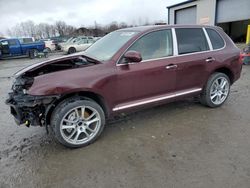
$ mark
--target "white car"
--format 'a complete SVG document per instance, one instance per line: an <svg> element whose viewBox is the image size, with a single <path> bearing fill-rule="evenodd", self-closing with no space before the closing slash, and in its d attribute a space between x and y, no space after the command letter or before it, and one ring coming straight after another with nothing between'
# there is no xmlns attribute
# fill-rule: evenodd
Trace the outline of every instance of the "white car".
<svg viewBox="0 0 250 188"><path fill-rule="evenodd" d="M67 43L63 45L62 44L62 49L65 53L70 54L77 52L86 50L86 49L94 43L94 39L91 37L87 37L83 38L75 42L71 43Z"/></svg>
<svg viewBox="0 0 250 188"><path fill-rule="evenodd" d="M41 40L45 43L45 49L49 50L47 51L50 52L57 50L56 49L55 43L52 41L54 40L46 39Z"/></svg>

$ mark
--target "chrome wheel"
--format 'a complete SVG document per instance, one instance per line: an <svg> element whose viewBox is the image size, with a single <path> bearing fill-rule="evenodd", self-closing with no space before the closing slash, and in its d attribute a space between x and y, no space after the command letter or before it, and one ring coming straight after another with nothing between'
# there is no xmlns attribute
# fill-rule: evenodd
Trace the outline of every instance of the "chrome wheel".
<svg viewBox="0 0 250 188"><path fill-rule="evenodd" d="M210 91L210 98L213 104L214 103L215 105L219 105L223 103L227 98L229 93L230 85L228 80L224 77L217 77L219 78L215 79L211 86Z"/></svg>
<svg viewBox="0 0 250 188"><path fill-rule="evenodd" d="M97 110L89 106L79 106L77 107L72 109L67 112L62 119L60 125L60 132L62 136L65 141L71 144L78 145L84 144L92 140L96 135L100 129L101 127L101 119L100 115Z"/></svg>

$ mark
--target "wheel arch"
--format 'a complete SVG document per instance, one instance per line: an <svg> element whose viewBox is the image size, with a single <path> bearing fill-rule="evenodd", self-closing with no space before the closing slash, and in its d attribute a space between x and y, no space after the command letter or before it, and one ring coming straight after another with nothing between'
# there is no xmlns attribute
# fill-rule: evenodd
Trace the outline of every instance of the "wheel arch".
<svg viewBox="0 0 250 188"><path fill-rule="evenodd" d="M107 103L105 101L104 97L96 93L88 91L79 91L81 92L77 92L66 94L61 97L52 103L48 108L50 108L46 111L45 115L46 119L46 124L50 124L50 122L51 116L54 110L59 104L65 100L72 98L76 98L83 99L92 100L96 102L96 103L100 105L103 110L106 117L109 117L110 113Z"/></svg>
<svg viewBox="0 0 250 188"><path fill-rule="evenodd" d="M231 85L234 83L234 78L235 80L233 72L227 67L221 67L216 69L211 73L214 74L216 72L224 73L225 74L229 77Z"/></svg>
<svg viewBox="0 0 250 188"><path fill-rule="evenodd" d="M52 52L51 48L49 47L45 47L45 49L46 49L50 52Z"/></svg>

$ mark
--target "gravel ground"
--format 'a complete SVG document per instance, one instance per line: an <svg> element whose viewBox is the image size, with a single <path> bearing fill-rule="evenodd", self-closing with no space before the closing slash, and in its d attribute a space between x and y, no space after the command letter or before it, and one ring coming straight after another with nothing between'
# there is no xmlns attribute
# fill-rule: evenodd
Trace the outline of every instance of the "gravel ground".
<svg viewBox="0 0 250 188"><path fill-rule="evenodd" d="M105 187L109 188L126 187L150 188L155 187L198 188L202 187L231 188L249 188L250 182L250 107L250 67L244 66L242 77L232 88L230 98L221 108L211 109L203 106L191 99L181 101L149 109L126 116L122 118L110 121L99 140L90 146L79 149L68 149L55 142L51 135L46 134L45 128L35 127L27 128L22 126L17 127L9 112L9 108L3 103L11 86L11 75L22 67L43 60L41 59L32 60L24 58L0 61L0 144L0 187L33 187ZM60 56L62 54L55 54L50 57Z"/></svg>

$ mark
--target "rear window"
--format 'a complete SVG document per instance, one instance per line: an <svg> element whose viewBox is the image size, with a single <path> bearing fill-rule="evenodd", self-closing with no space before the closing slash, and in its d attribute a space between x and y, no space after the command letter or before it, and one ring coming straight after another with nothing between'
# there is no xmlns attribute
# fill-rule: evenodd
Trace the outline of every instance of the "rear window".
<svg viewBox="0 0 250 188"><path fill-rule="evenodd" d="M32 43L33 41L33 39L31 38L22 38L18 40L21 42L19 43Z"/></svg>
<svg viewBox="0 0 250 188"><path fill-rule="evenodd" d="M219 49L223 47L224 47L224 42L220 35L214 30L212 29L206 29L207 32L213 47L213 49Z"/></svg>
<svg viewBox="0 0 250 188"><path fill-rule="evenodd" d="M208 44L206 38L202 29L200 28L177 28L175 29L176 33L178 46L178 50L179 54L185 54L197 52L205 51L209 50Z"/></svg>

